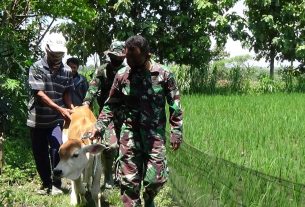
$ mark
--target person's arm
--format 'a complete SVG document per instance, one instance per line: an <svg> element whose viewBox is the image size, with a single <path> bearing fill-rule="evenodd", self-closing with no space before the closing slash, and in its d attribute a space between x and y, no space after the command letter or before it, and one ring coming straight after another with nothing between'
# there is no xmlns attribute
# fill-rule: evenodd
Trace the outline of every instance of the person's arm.
<svg viewBox="0 0 305 207"><path fill-rule="evenodd" d="M29 86L34 96L40 100L47 106L59 112L65 119L69 119L70 118L70 114L68 110L59 106L48 97L44 91L45 91L45 87L44 74L40 69L38 65L34 65L30 68L29 73Z"/></svg>
<svg viewBox="0 0 305 207"><path fill-rule="evenodd" d="M89 84L89 86L84 99L83 101L83 105L88 105L89 107L92 103L94 99L97 95L99 89L101 85L100 76L101 70L103 69L99 68L98 67L94 73L93 77Z"/></svg>
<svg viewBox="0 0 305 207"><path fill-rule="evenodd" d="M37 92L36 95L44 104L53 109L57 111L62 115L64 119L66 119L70 120L71 118L70 114L70 110L65 108L61 107L51 100L45 93L45 92L40 90L40 91Z"/></svg>
<svg viewBox="0 0 305 207"><path fill-rule="evenodd" d="M96 129L101 132L102 131L113 121L114 111L115 107L121 102L121 94L119 88L119 84L118 75L116 75L112 86L110 90L108 99L107 99L101 112L99 115L96 125Z"/></svg>
<svg viewBox="0 0 305 207"><path fill-rule="evenodd" d="M74 108L74 106L72 102L71 96L71 92L70 90L66 90L63 95L63 99L65 104L67 107L67 108L72 109Z"/></svg>
<svg viewBox="0 0 305 207"><path fill-rule="evenodd" d="M173 150L177 150L182 142L183 136L182 137L183 126L182 115L182 111L180 103L180 94L175 81L174 77L172 73L168 73L166 78L165 81L165 87L167 102L169 106L169 113L170 133L170 141Z"/></svg>

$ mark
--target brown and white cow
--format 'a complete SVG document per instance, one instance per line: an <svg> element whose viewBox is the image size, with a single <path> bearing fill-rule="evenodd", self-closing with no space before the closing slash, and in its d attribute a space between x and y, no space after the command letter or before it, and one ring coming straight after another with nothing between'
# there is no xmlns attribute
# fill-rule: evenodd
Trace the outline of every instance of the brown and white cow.
<svg viewBox="0 0 305 207"><path fill-rule="evenodd" d="M102 145L97 143L93 143L88 139L82 139L83 135L87 132L91 131L96 122L96 118L90 109L85 106L74 108L71 117L71 122L63 130L63 139L67 138L59 149L60 161L53 172L55 176L68 178L72 180L71 200L71 204L75 205L79 204L81 200L85 200L86 187L88 191L90 191L96 207L100 207L100 182L102 171L101 160L100 153L106 148ZM84 184L88 185L84 186Z"/></svg>

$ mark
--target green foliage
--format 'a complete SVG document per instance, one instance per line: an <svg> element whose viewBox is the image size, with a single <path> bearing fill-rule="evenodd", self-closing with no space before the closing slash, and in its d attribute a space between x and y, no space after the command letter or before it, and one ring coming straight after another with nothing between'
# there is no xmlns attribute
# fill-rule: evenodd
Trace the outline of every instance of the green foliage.
<svg viewBox="0 0 305 207"><path fill-rule="evenodd" d="M230 34L233 39L242 41L245 46L248 46L256 52L259 59L263 57L270 61L270 75L273 79L274 73L274 60L277 59L293 61L296 59L300 60L304 60L303 43L304 45L303 31L304 23L305 25L304 9L305 2L301 0L291 0L287 1L277 0L261 0L259 1L245 0L245 4L248 8L245 12L246 18L235 16L230 17L230 21L233 26L233 30Z"/></svg>
<svg viewBox="0 0 305 207"><path fill-rule="evenodd" d="M269 76L265 74L262 74L259 78L259 91L265 93L271 93L283 91L283 85L278 81L273 79Z"/></svg>
<svg viewBox="0 0 305 207"><path fill-rule="evenodd" d="M281 71L282 75L282 78L285 83L285 87L288 93L289 92L293 92L295 87L294 86L294 81L295 71L290 68L286 68L288 69L286 70Z"/></svg>
<svg viewBox="0 0 305 207"><path fill-rule="evenodd" d="M186 93L190 92L190 81L191 83L190 71L191 67L190 66L182 65L170 65L171 71L175 74L175 78L177 82L177 84L180 90Z"/></svg>
<svg viewBox="0 0 305 207"><path fill-rule="evenodd" d="M243 77L242 68L240 67L234 67L230 70L229 75L229 79L231 80L230 87L232 91L242 91L243 83Z"/></svg>
<svg viewBox="0 0 305 207"><path fill-rule="evenodd" d="M68 1L46 1L24 0L2 0L0 6L0 95L0 128L7 134L13 134L18 137L24 135L25 129L27 90L26 82L27 80L27 69L42 55L39 46L45 34L49 29L53 22L50 17L54 20L59 17L63 18L66 17L71 19L81 25L87 19L92 19L96 18L95 10L89 8L95 3L84 0ZM103 0L98 2L102 4ZM66 12L68 8L69 13Z"/></svg>
<svg viewBox="0 0 305 207"><path fill-rule="evenodd" d="M209 66L199 69L193 70L191 66L173 64L169 66L175 75L179 89L185 94L192 93L219 94L256 94L265 93L288 92L305 92L305 74L294 69L290 68L278 69L275 78L273 79L268 76L266 68L261 68L250 65L251 56L247 55L245 56L240 56L213 61Z"/></svg>
<svg viewBox="0 0 305 207"><path fill-rule="evenodd" d="M40 14L50 16L54 18L67 18L84 26L86 26L86 23L88 19L95 19L97 16L95 10L91 8L97 4L104 4L104 1L98 1L76 0L71 1L55 0L51 0L53 1L45 0L35 1L34 8L36 12L37 10Z"/></svg>
<svg viewBox="0 0 305 207"><path fill-rule="evenodd" d="M213 94L244 93L249 93L253 90L253 86L250 84L256 80L256 72L260 70L251 66L247 63L251 58L250 56L240 56L238 57L224 59L212 62L209 66L204 67L200 69L194 69L189 66L181 65L183 66L173 65L171 66L172 70L176 77L179 88L182 92L187 93L196 93L200 92L202 93Z"/></svg>
<svg viewBox="0 0 305 207"><path fill-rule="evenodd" d="M0 122L2 126L5 133L19 137L24 136L26 128L24 127L26 111L27 110L26 105L26 91L23 83L15 79L6 78L0 74L0 109L1 113L0 118Z"/></svg>
<svg viewBox="0 0 305 207"><path fill-rule="evenodd" d="M218 46L223 46L227 39L226 34L230 34L229 16L225 15L226 11L230 9L237 0L215 2L205 1L170 1L166 0L161 2L120 0L118 1L105 1L105 5L101 5L97 3L91 5L91 9L95 10L98 18L87 18L87 27L74 21L60 25L54 30L61 31L69 37L69 52L73 55L77 56L85 61L89 55L96 52L101 58L113 39L125 40L132 35L140 34L146 37L149 41L153 52L161 63L167 62L168 63L174 62L178 64L190 65L194 70L204 68L212 57L210 50L211 42L210 37L215 35ZM215 24L210 24L211 21L215 21Z"/></svg>
<svg viewBox="0 0 305 207"><path fill-rule="evenodd" d="M90 82L92 78L93 73L95 72L95 68L93 67L85 67L87 66L80 68L78 71L79 73L85 77L88 82Z"/></svg>
<svg viewBox="0 0 305 207"><path fill-rule="evenodd" d="M0 183L15 184L21 185L26 182L31 181L35 174L36 174L36 170L34 166L34 160L32 156L31 146L29 140L30 139L8 137L4 143L4 153L5 163L3 171L4 172L1 178ZM28 137L29 137L28 132L22 135Z"/></svg>
<svg viewBox="0 0 305 207"><path fill-rule="evenodd" d="M37 195L35 192L36 190L39 186L37 182L38 181L34 179L32 182L26 182L25 184L21 185L14 185L10 186L6 185L2 185L2 187L0 191L0 206L26 206L30 207L43 206L53 207L64 206L72 206L69 204L70 200L68 195L65 195L53 196L51 200L50 196L45 196Z"/></svg>
<svg viewBox="0 0 305 207"><path fill-rule="evenodd" d="M285 91L290 92L305 92L305 74L301 72L290 67L286 67L280 71L281 77L283 81L285 84Z"/></svg>

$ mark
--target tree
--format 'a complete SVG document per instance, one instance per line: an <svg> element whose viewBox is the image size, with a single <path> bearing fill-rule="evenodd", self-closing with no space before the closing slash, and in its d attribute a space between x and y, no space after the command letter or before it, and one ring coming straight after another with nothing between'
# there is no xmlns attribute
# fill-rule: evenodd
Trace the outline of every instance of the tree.
<svg viewBox="0 0 305 207"><path fill-rule="evenodd" d="M211 57L210 49L211 43L211 36L217 36L217 43L225 43L227 35L230 30L228 23L223 15L227 10L233 6L236 0L226 1L199 1L176 0L172 1L168 0L152 1L145 0L141 1L120 0L116 1L112 0L107 0L103 6L97 4L92 7L96 12L98 17L87 22L86 27L74 22L61 25L55 30L60 31L70 37L69 50L74 55L86 58L91 54L97 52L101 57L113 39L125 40L132 35L139 34L143 35L149 40L153 52L160 62L174 62L180 64L187 64L191 65L195 68L199 68L204 66L210 61ZM216 24L210 24L216 18Z"/></svg>
<svg viewBox="0 0 305 207"><path fill-rule="evenodd" d="M248 34L237 38L241 40L258 54L257 58L265 57L270 63L270 77L274 78L274 59L294 61L296 59L301 59L303 49L304 41L304 25L305 27L304 10L305 2L302 0L261 0L257 1L245 0L245 3L248 9L245 13L246 15L246 19L240 19L235 22L239 22L240 27L245 28L249 30Z"/></svg>
<svg viewBox="0 0 305 207"><path fill-rule="evenodd" d="M293 1L283 2L283 8L281 12L283 21L285 19L285 24L280 25L281 31L281 35L278 40L281 45L281 58L291 61L297 60L303 63L305 62L305 23L305 14L304 16L305 0L295 0Z"/></svg>
<svg viewBox="0 0 305 207"><path fill-rule="evenodd" d="M56 18L68 17L81 24L86 19L95 18L95 11L89 9L88 4L86 0L81 0L69 1L62 1L56 0L52 1L40 0L42 1L30 0L2 0L0 6L0 113L0 135L2 131L19 136L24 135L24 126L26 114L27 90L26 80L27 78L27 69L42 53L39 46L42 39ZM67 14L67 8L71 13Z"/></svg>
<svg viewBox="0 0 305 207"><path fill-rule="evenodd" d="M280 22L280 11L281 9L278 1L263 0L259 1L255 1L246 0L245 2L249 9L246 13L248 20L248 27L252 34L248 40L253 49L257 53L259 58L264 57L270 61L270 77L273 78L274 74L274 62L275 58L280 51L280 46L274 41L279 37L280 33L278 29L278 25Z"/></svg>

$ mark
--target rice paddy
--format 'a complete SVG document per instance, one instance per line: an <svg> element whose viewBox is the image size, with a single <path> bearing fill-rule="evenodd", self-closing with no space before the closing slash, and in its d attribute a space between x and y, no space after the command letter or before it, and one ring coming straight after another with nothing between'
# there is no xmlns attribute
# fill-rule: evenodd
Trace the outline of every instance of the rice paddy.
<svg viewBox="0 0 305 207"><path fill-rule="evenodd" d="M215 96L193 95L184 96L182 102L184 113L184 137L185 143L180 152L170 153L169 161L172 168L172 183L175 183L174 194L178 199L184 199L176 190L185 188L184 192L189 192L188 198L185 197L183 204L189 206L296 206L305 205L303 196L305 179L304 167L305 147L305 119L304 94L268 94L264 95L230 96Z"/></svg>

